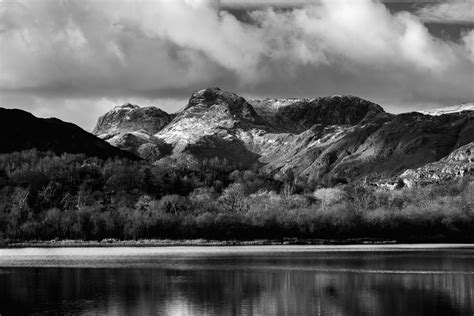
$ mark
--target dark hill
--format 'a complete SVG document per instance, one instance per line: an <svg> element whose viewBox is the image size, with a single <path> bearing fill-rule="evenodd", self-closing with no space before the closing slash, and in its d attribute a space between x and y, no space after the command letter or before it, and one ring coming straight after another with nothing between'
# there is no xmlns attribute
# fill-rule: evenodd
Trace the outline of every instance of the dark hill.
<svg viewBox="0 0 474 316"><path fill-rule="evenodd" d="M58 119L54 118L45 119L36 117L30 113L19 109L10 109L0 108L0 152L3 153L26 150L35 148L39 151L52 151L57 154L66 153L80 153L104 159L116 157L132 159L138 159L135 155L121 150L111 145L90 133L71 123L64 122Z"/></svg>

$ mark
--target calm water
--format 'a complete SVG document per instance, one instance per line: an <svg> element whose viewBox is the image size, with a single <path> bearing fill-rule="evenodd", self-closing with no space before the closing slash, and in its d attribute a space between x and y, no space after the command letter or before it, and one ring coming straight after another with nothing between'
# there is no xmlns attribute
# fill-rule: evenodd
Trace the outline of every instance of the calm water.
<svg viewBox="0 0 474 316"><path fill-rule="evenodd" d="M0 315L43 313L55 314L172 315L408 315L474 315L474 248L417 249L411 247L363 247L270 246L266 247L219 247L116 248L0 249Z"/></svg>

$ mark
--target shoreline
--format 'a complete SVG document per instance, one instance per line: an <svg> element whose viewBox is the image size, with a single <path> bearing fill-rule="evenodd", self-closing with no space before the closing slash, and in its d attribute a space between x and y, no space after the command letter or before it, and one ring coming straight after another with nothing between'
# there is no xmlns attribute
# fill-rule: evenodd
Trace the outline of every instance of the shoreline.
<svg viewBox="0 0 474 316"><path fill-rule="evenodd" d="M0 249L11 248L46 248L91 247L181 247L185 246L194 247L217 247L240 246L294 246L298 245L305 246L358 245L389 245L412 244L448 244L473 245L474 241L470 240L463 241L449 240L420 240L402 241L383 239L366 238L348 239L336 240L338 239L309 239L286 238L279 240L217 240L195 239L151 239L129 240L106 239L99 241L69 240L54 240L44 241L40 240L24 241L0 241Z"/></svg>

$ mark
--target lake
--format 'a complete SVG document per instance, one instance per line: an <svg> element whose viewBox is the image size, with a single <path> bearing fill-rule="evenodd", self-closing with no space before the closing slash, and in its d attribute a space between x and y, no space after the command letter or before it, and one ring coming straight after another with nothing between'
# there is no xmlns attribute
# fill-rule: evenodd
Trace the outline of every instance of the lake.
<svg viewBox="0 0 474 316"><path fill-rule="evenodd" d="M11 315L40 313L61 314L162 315L417 315L474 315L474 247L458 245L404 245L368 246L270 246L228 247L171 247L51 248L0 249L0 315Z"/></svg>

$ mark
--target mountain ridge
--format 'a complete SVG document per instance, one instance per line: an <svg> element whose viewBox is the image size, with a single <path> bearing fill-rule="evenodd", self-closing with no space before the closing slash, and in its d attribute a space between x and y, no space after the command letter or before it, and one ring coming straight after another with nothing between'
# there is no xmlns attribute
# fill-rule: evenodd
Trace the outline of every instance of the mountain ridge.
<svg viewBox="0 0 474 316"><path fill-rule="evenodd" d="M415 112L403 113L397 115L386 113L381 106L354 96L340 96L300 99L280 99L248 100L236 94L216 88L209 88L195 91L182 111L178 112L170 122L153 135L153 139L162 141L169 146L166 153L152 157L158 160L164 158L192 165L203 159L218 157L245 168L256 166L277 178L285 178L290 174L307 182L333 184L338 182L345 183L364 178L388 178L401 175L407 169L415 169L443 158L457 148L474 140L474 112L470 111L433 116Z"/></svg>

